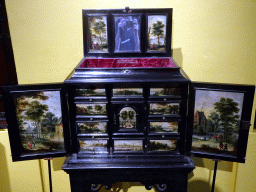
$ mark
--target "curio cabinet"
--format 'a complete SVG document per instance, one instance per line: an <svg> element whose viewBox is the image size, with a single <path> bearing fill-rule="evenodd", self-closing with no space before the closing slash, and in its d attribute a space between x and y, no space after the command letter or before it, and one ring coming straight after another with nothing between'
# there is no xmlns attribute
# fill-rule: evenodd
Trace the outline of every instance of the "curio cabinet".
<svg viewBox="0 0 256 192"><path fill-rule="evenodd" d="M108 10L83 10L84 48L84 57L63 84L3 86L2 88L13 158L14 161L52 157L67 156L62 169L70 175L71 192L96 191L103 187L109 190L114 183L123 181L134 182L141 182L148 189L154 187L159 191L187 191L187 181L188 175L195 167L189 155L240 162L244 162L254 93L254 86L246 85L236 85L196 83L191 82L182 69L176 64L171 55L172 9L132 9L127 8Z"/></svg>

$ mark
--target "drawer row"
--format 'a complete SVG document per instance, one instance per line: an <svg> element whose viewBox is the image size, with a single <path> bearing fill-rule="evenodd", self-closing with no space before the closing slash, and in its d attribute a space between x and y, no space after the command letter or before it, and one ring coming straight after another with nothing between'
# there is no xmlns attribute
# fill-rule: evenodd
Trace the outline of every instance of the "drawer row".
<svg viewBox="0 0 256 192"><path fill-rule="evenodd" d="M119 153L128 152L132 153L163 152L178 151L179 145L179 138L165 139L145 139L141 138L135 139L123 139L117 138L119 139L112 138L114 139L92 139L88 140L79 139L79 145L80 153Z"/></svg>

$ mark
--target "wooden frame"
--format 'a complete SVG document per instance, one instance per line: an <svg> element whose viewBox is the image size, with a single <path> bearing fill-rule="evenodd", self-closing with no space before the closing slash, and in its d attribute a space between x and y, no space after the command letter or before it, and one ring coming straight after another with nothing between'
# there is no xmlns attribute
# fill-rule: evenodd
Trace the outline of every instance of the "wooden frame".
<svg viewBox="0 0 256 192"><path fill-rule="evenodd" d="M68 113L67 107L66 92L64 86L60 84L47 84L43 85L33 85L11 86L3 86L2 89L6 112L6 117L8 125L8 129L13 161L27 160L44 158L65 156L69 151L70 137Z"/></svg>
<svg viewBox="0 0 256 192"><path fill-rule="evenodd" d="M190 153L195 156L216 159L238 162L245 162L246 150L253 102L255 87L247 85L208 84L204 83L192 83L190 90L189 115L188 123L189 122L188 147L191 151Z"/></svg>

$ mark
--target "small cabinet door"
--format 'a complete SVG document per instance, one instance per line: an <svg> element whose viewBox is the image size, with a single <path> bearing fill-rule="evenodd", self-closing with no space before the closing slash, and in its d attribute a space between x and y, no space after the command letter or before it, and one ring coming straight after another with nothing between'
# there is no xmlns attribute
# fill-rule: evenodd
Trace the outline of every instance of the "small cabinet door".
<svg viewBox="0 0 256 192"><path fill-rule="evenodd" d="M26 85L4 86L2 87L3 99L5 107L9 135L13 161L27 160L44 158L65 156L69 151L70 140L69 131L69 122L67 104L65 87L61 84L46 84L42 85Z"/></svg>

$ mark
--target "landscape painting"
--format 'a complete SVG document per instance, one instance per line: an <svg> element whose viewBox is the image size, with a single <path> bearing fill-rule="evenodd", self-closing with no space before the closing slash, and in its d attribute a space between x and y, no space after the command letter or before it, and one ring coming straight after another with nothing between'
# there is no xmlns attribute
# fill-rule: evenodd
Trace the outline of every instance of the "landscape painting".
<svg viewBox="0 0 256 192"><path fill-rule="evenodd" d="M80 151L91 152L105 152L109 151L107 149L107 140L81 140L79 141L80 147Z"/></svg>
<svg viewBox="0 0 256 192"><path fill-rule="evenodd" d="M166 50L166 28L167 16L163 15L150 15L152 16L148 16L148 52L157 51L165 52Z"/></svg>
<svg viewBox="0 0 256 192"><path fill-rule="evenodd" d="M59 151L64 151L64 144L63 127L60 96L60 91L33 91L20 93L15 97L15 102L16 112L18 124L22 146L22 153L41 153Z"/></svg>
<svg viewBox="0 0 256 192"><path fill-rule="evenodd" d="M178 133L178 122L150 122L150 133Z"/></svg>
<svg viewBox="0 0 256 192"><path fill-rule="evenodd" d="M96 134L107 133L107 122L86 122L82 123L77 123L79 131L79 133L84 134L90 134L88 133Z"/></svg>
<svg viewBox="0 0 256 192"><path fill-rule="evenodd" d="M114 151L134 151L134 152L138 151L142 151L143 149L143 141L141 140L115 140L114 143Z"/></svg>
<svg viewBox="0 0 256 192"><path fill-rule="evenodd" d="M141 96L143 95L143 91L142 88L121 88L119 89L113 89L113 96Z"/></svg>
<svg viewBox="0 0 256 192"><path fill-rule="evenodd" d="M120 112L119 122L120 126L120 128L125 129L135 129L136 127L136 112L133 108L129 107L124 107Z"/></svg>
<svg viewBox="0 0 256 192"><path fill-rule="evenodd" d="M150 103L150 114L153 115L178 115L179 113L179 104L177 103Z"/></svg>
<svg viewBox="0 0 256 192"><path fill-rule="evenodd" d="M244 93L234 92L229 91L209 90L201 90L196 90L195 99L194 117L193 128L193 135L192 150L195 151L211 153L219 154L232 155L237 155L237 146L239 135L241 117L242 107L243 107Z"/></svg>
<svg viewBox="0 0 256 192"><path fill-rule="evenodd" d="M180 89L178 88L151 88L150 91L150 96L164 96L179 95L180 93Z"/></svg>
<svg viewBox="0 0 256 192"><path fill-rule="evenodd" d="M177 140L150 140L150 151L172 151L176 150L177 146Z"/></svg>
<svg viewBox="0 0 256 192"><path fill-rule="evenodd" d="M89 115L87 116L92 115L106 115L106 104L76 104L76 107L77 115Z"/></svg>
<svg viewBox="0 0 256 192"><path fill-rule="evenodd" d="M105 96L106 96L105 89L76 89L75 96L90 97Z"/></svg>
<svg viewBox="0 0 256 192"><path fill-rule="evenodd" d="M108 52L108 43L107 24L107 16L90 16L88 18L89 34L90 32L89 39L89 52L94 52L92 53L99 52Z"/></svg>

